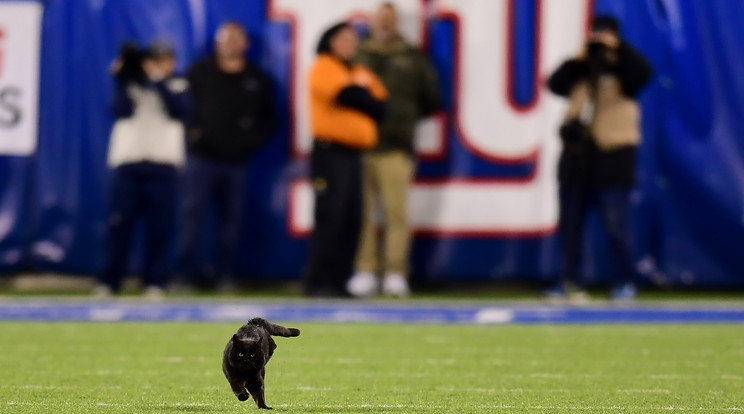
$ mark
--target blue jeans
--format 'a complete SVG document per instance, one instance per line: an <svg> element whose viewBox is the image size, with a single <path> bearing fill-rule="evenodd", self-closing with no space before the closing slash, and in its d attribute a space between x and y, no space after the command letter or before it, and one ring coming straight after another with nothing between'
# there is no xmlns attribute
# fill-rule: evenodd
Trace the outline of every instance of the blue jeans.
<svg viewBox="0 0 744 414"><path fill-rule="evenodd" d="M232 275L243 210L246 178L245 165L225 163L190 154L187 161L185 176L182 246L180 253L180 263L186 282L209 285L216 282L215 278L228 277ZM216 209L218 221L217 230L217 252L216 263L212 264L210 260L203 260L205 251L216 244L207 242L204 238L206 219L213 205Z"/></svg>
<svg viewBox="0 0 744 414"><path fill-rule="evenodd" d="M563 281L578 283L581 259L582 242L585 222L589 212L593 208L597 208L601 217L602 223L608 238L609 256L610 280L613 286L619 286L634 281L635 273L632 252L632 239L630 217L630 187L620 187L577 189L563 186L560 191L560 209L559 230L563 245L563 258L562 277Z"/></svg>
<svg viewBox="0 0 744 414"><path fill-rule="evenodd" d="M143 265L141 274L145 285L164 286L172 272L171 249L175 227L174 217L176 213L177 171L174 166L151 163L136 163L123 165L113 170L111 187L110 214L108 222L107 249L103 271L99 276L100 283L107 285L115 292L119 290L124 276L131 251L132 239L138 224L143 223L145 234L145 245Z"/></svg>

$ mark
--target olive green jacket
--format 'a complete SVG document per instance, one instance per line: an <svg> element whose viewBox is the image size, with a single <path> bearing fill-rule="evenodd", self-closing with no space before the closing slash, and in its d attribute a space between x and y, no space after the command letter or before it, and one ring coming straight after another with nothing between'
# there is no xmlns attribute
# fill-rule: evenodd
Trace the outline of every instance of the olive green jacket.
<svg viewBox="0 0 744 414"><path fill-rule="evenodd" d="M387 115L379 127L379 140L375 151L404 150L413 154L413 142L416 123L422 118L430 114L440 107L440 96L436 72L426 56L400 38L389 45L384 45L370 38L361 45L358 57L359 62L368 67L380 77L389 92L388 108Z"/></svg>

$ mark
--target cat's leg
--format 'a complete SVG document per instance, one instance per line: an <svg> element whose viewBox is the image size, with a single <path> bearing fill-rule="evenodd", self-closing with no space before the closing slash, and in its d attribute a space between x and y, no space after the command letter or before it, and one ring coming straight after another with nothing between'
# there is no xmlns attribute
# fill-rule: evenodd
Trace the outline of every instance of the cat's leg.
<svg viewBox="0 0 744 414"><path fill-rule="evenodd" d="M250 393L253 397L259 409L273 409L267 406L265 402L264 389L264 383L265 371L266 370L262 369L257 377L254 381L249 381L246 385Z"/></svg>
<svg viewBox="0 0 744 414"><path fill-rule="evenodd" d="M264 391L264 387L262 384L259 389L252 391L251 392L251 396L252 395L259 409L272 409L272 408L266 405L265 400Z"/></svg>
<svg viewBox="0 0 744 414"><path fill-rule="evenodd" d="M249 399L249 395L246 389L244 380L230 380L231 389L236 396L240 401L245 401Z"/></svg>

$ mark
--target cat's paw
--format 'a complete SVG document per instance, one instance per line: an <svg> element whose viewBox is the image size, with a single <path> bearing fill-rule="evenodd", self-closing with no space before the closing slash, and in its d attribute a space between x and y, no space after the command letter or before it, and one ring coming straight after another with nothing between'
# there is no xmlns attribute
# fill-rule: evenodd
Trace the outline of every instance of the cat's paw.
<svg viewBox="0 0 744 414"><path fill-rule="evenodd" d="M300 330L295 328L289 328L290 334L290 336L295 337L300 335Z"/></svg>
<svg viewBox="0 0 744 414"><path fill-rule="evenodd" d="M237 397L239 400L240 401L245 401L249 399L249 394L246 392L240 393L242 394L237 395Z"/></svg>
<svg viewBox="0 0 744 414"><path fill-rule="evenodd" d="M273 408L265 405L263 406L257 407L260 409L274 410L273 409Z"/></svg>

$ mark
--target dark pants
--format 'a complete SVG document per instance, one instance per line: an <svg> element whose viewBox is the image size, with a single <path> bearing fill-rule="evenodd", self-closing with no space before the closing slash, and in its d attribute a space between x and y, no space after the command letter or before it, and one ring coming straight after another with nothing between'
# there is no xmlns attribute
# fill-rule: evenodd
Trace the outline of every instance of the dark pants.
<svg viewBox="0 0 744 414"><path fill-rule="evenodd" d="M362 160L360 151L333 144L315 142L311 157L311 177L315 192L314 230L310 242L309 262L305 279L305 290L307 294L315 296L325 296L344 295L346 280L352 275L360 234L362 210Z"/></svg>
<svg viewBox="0 0 744 414"><path fill-rule="evenodd" d="M180 258L181 267L187 282L211 287L220 278L226 278L232 275L244 204L246 174L244 165L225 163L198 156L190 155L187 162L185 175L183 231ZM216 209L218 218L217 235L217 257L214 265L204 260L204 251L214 252L214 244L207 242L204 237L207 216L213 205Z"/></svg>
<svg viewBox="0 0 744 414"><path fill-rule="evenodd" d="M630 223L630 188L623 187L577 189L564 186L560 192L560 215L559 226L563 244L563 261L562 276L563 280L578 283L584 225L587 216L592 207L598 209L608 239L609 255L610 281L615 287L633 281L635 273L632 254L632 243Z"/></svg>
<svg viewBox="0 0 744 414"><path fill-rule="evenodd" d="M108 243L103 272L100 276L100 283L110 286L113 291L118 291L125 273L132 246L132 240L137 226L141 221L144 225L145 247L142 274L143 284L163 287L171 273L171 246L175 227L174 219L176 211L177 171L173 166L149 163L125 164L113 170L111 187L110 212L108 224Z"/></svg>

